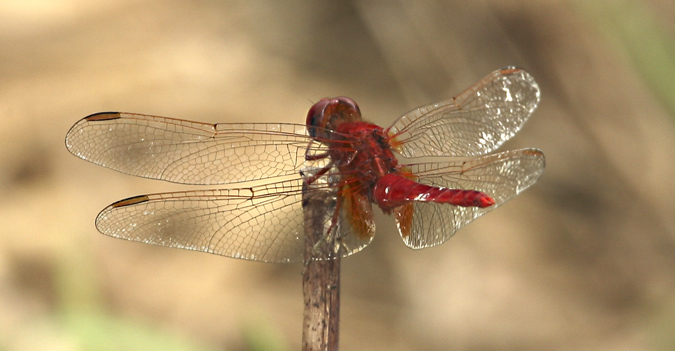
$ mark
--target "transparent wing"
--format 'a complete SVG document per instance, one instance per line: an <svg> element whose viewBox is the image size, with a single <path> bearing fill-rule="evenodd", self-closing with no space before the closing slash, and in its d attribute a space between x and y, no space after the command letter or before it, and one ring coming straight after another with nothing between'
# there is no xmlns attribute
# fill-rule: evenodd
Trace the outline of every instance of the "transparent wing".
<svg viewBox="0 0 675 351"><path fill-rule="evenodd" d="M66 137L66 146L71 153L83 159L127 174L185 184L220 184L291 175L296 174L304 162L308 144L311 140L304 125L272 123L209 124L169 118L130 113L109 112L91 115L79 121L71 128ZM312 143L315 153L322 153L321 143Z"/></svg>
<svg viewBox="0 0 675 351"><path fill-rule="evenodd" d="M407 246L416 249L434 246L445 242L459 229L475 219L496 208L534 184L543 172L545 165L544 153L536 149L521 149L481 157L466 161L416 164L407 166L417 177L418 182L436 186L457 189L471 189L483 192L495 199L495 204L487 208L463 207L426 202L416 202L399 208L396 216L400 230L403 239Z"/></svg>
<svg viewBox="0 0 675 351"><path fill-rule="evenodd" d="M404 157L439 156L477 156L486 154L496 149L504 142L512 137L523 125L537 106L540 99L539 87L532 76L523 70L513 67L507 67L493 72L453 99L442 102L420 107L400 117L388 131L393 138L392 143Z"/></svg>
<svg viewBox="0 0 675 351"><path fill-rule="evenodd" d="M200 251L236 258L267 262L302 262L305 239L303 224L302 180L298 179L245 188L165 193L137 196L116 202L101 211L96 220L96 227L102 233L113 237L156 245ZM345 256L357 252L370 242L349 236L349 228L344 228L345 233L326 237L343 241L336 243L327 239L326 243ZM332 216L318 213L325 229L331 228ZM342 249L342 242L349 245L349 249ZM329 187L320 191L332 191Z"/></svg>

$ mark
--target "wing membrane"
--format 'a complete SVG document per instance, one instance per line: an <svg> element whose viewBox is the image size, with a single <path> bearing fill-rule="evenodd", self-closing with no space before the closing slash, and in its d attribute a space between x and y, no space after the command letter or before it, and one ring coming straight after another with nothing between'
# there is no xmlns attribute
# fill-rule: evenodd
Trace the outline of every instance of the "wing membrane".
<svg viewBox="0 0 675 351"><path fill-rule="evenodd" d="M296 174L304 162L308 144L311 140L304 125L276 123L266 123L209 124L177 119L139 114L110 112L97 114L86 117L76 123L67 134L66 145L70 152L83 159L127 174L179 183L200 185L229 183L291 175ZM321 153L321 143L313 143L315 153Z"/></svg>
<svg viewBox="0 0 675 351"><path fill-rule="evenodd" d="M539 87L532 76L523 70L513 67L505 67L490 74L456 97L446 101L420 107L400 117L389 130L400 153L406 157L439 156L477 156L486 154L496 149L504 142L512 137L523 125L537 106L540 99Z"/></svg>
<svg viewBox="0 0 675 351"><path fill-rule="evenodd" d="M302 179L298 179L245 188L194 191L154 194L138 196L116 202L106 208L97 216L96 227L101 233L118 238L162 246L200 251L236 258L267 262L303 262L305 240L302 201ZM327 235L326 245L342 255L346 256L359 251L368 244L371 240L360 240L342 233L338 236ZM331 228L332 214L317 213L326 229ZM309 191L334 191L329 188L311 188ZM349 228L345 226L344 231L348 232Z"/></svg>

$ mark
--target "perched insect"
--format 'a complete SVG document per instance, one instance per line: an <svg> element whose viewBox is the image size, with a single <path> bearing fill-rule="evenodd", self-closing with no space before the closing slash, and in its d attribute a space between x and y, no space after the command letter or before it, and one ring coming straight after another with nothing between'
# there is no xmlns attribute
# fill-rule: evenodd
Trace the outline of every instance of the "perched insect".
<svg viewBox="0 0 675 351"><path fill-rule="evenodd" d="M221 189L163 193L137 196L112 203L97 216L96 225L100 232L114 237L164 246L202 251L231 257L268 262L302 262L304 243L302 200L303 190L327 192L335 203L325 221L325 238L333 246L332 255L346 256L359 251L371 241L375 232L372 204L393 215L405 244L416 249L437 245L447 240L461 227L502 204L535 183L544 170L544 154L536 149L523 149L490 154L519 130L537 106L540 98L539 88L532 76L516 67L505 67L490 74L456 97L446 101L421 107L403 115L387 130L362 120L360 109L354 101L345 97L322 99L310 108L305 125L278 123L231 123L211 124L130 113L108 112L91 115L77 122L66 135L66 145L70 152L83 159L127 174L185 184L202 185L226 185ZM401 164L395 154L407 158L443 156L456 158L432 163Z"/></svg>

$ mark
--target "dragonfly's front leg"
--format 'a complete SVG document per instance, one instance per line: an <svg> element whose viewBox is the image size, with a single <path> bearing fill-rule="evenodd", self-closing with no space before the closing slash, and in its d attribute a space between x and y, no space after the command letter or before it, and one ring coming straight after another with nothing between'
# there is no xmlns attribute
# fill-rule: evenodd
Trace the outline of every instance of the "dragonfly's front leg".
<svg viewBox="0 0 675 351"><path fill-rule="evenodd" d="M317 141L311 140L308 144L305 151L305 160L309 161L313 161L323 159L329 157L329 155L328 151L316 154L312 154L309 152L313 149L313 144Z"/></svg>
<svg viewBox="0 0 675 351"><path fill-rule="evenodd" d="M332 159L328 164L323 167L318 171L314 172L310 175L308 175L301 171L301 175L303 176L305 184L311 184L315 182L318 178L326 174L333 166ZM307 146L305 153L305 161L315 161L324 159L330 156L328 152L324 152L316 154L311 154L312 146L315 141L311 141Z"/></svg>

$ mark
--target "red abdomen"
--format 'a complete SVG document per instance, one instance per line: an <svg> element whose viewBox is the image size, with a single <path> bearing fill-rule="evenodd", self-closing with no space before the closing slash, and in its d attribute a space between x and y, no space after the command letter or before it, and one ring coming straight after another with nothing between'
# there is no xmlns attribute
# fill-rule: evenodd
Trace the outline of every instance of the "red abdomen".
<svg viewBox="0 0 675 351"><path fill-rule="evenodd" d="M445 203L457 206L470 207L478 207L482 208L491 206L495 203L494 199L482 192L474 190L470 190L442 188L421 184L409 179L398 173L390 173L381 177L374 186L372 195L374 200L384 212L389 213L392 209L415 201L428 202Z"/></svg>

